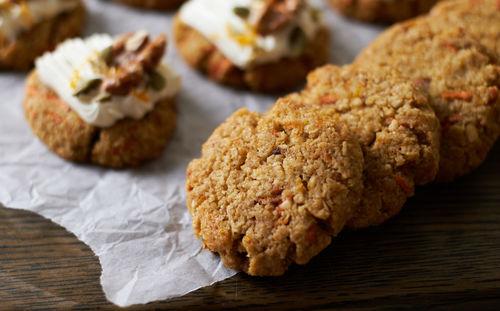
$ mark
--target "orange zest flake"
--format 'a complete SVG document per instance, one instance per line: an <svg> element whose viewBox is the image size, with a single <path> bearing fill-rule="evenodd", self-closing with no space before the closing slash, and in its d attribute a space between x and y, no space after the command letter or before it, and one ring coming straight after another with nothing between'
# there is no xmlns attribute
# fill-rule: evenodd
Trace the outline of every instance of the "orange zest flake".
<svg viewBox="0 0 500 311"><path fill-rule="evenodd" d="M144 102L149 102L150 100L148 96L147 95L147 91L145 90L140 91L132 90L132 95L138 99Z"/></svg>
<svg viewBox="0 0 500 311"><path fill-rule="evenodd" d="M80 80L80 74L78 69L74 69L73 74L70 79L70 86L73 90L76 89L78 81Z"/></svg>
<svg viewBox="0 0 500 311"><path fill-rule="evenodd" d="M254 30L250 28L247 32L243 33L238 33L234 31L230 24L227 24L226 27L229 36L239 43L241 45L245 46L254 45L257 38L257 34Z"/></svg>
<svg viewBox="0 0 500 311"><path fill-rule="evenodd" d="M473 92L471 91L445 91L442 93L442 97L445 99L460 99L467 100L467 101L471 100L473 96Z"/></svg>

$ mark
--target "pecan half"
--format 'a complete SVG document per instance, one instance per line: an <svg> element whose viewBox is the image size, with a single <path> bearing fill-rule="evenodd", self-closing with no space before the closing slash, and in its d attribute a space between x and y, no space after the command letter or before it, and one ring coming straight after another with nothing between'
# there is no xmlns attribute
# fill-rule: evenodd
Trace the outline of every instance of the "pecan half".
<svg viewBox="0 0 500 311"><path fill-rule="evenodd" d="M151 73L156 67L161 60L165 52L166 44L166 37L163 33L154 40L150 41L148 36L141 37L137 37L131 34L125 34L114 43L111 49L111 57L109 62L115 69L112 74L103 81L102 88L105 92L114 95L127 95L132 89L140 84L146 74ZM134 39L134 42L129 41Z"/></svg>
<svg viewBox="0 0 500 311"><path fill-rule="evenodd" d="M266 2L263 9L258 16L256 24L256 30L259 34L263 35L267 35L283 28L289 24L293 18L296 13L305 5L305 0L266 0Z"/></svg>

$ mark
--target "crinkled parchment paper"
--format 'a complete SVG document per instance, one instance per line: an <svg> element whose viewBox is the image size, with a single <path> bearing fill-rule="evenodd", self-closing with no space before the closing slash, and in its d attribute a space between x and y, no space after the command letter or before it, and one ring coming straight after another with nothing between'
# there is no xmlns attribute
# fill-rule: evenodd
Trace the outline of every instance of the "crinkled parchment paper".
<svg viewBox="0 0 500 311"><path fill-rule="evenodd" d="M178 296L232 276L237 272L226 268L217 257L207 250L201 250L201 243L193 234L190 217L185 204L185 169L190 160L200 155L201 146L213 130L233 112L242 107L263 112L275 101L278 95L257 95L216 85L191 70L181 60L170 43L167 56L168 61L183 78L183 88L178 101L179 120L176 132L161 158L140 168L116 171L92 166L72 164L61 159L48 150L32 133L24 118L21 105L23 97L25 73L0 73L0 203L7 207L34 211L64 227L89 246L99 258L102 269L101 283L107 298L117 305L125 306ZM85 34L100 33L117 34L144 28L154 34L165 32L171 37L172 14L142 11L116 5L107 1L87 0L89 14ZM331 63L342 64L350 62L359 51L380 32L378 28L352 22L340 17L327 8L323 1L311 1L323 9L325 19L331 30Z"/></svg>

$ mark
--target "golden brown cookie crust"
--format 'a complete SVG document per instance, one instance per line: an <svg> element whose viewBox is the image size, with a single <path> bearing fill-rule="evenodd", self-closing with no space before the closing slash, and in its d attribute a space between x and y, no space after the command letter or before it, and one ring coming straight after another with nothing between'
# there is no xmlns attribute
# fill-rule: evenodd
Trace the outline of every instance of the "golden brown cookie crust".
<svg viewBox="0 0 500 311"><path fill-rule="evenodd" d="M349 17L365 22L382 23L391 23L401 21L428 12L438 0L329 0L330 5L339 12Z"/></svg>
<svg viewBox="0 0 500 311"><path fill-rule="evenodd" d="M80 5L72 11L62 13L48 20L38 23L30 30L21 34L16 40L0 46L0 69L15 70L27 70L32 67L34 60L45 52L54 49L57 44L69 38L76 37L80 35L83 29L85 17L85 8L81 0Z"/></svg>
<svg viewBox="0 0 500 311"><path fill-rule="evenodd" d="M128 118L120 120L114 125L108 128L98 128L85 122L65 103L50 89L41 82L36 71L34 69L27 78L26 91L24 102L25 115L35 135L55 153L66 160L82 163L90 163L108 167L117 168L136 166L160 156L168 140L174 132L177 116L175 109L175 99L167 99L159 101L153 110L140 120L135 120Z"/></svg>
<svg viewBox="0 0 500 311"><path fill-rule="evenodd" d="M447 27L455 27L460 26L471 36L479 40L479 42L495 54L498 62L500 65L500 1L496 0L455 0L451 1L443 1L437 4L432 10L430 14L431 18L439 20L439 25L444 28Z"/></svg>
<svg viewBox="0 0 500 311"><path fill-rule="evenodd" d="M305 102L311 105L318 106L333 119L347 126L361 145L365 158L364 179L364 191L356 213L347 225L351 230L380 224L398 213L408 197L413 195L415 184L421 185L432 181L437 173L439 160L439 123L424 94L414 83L404 78L395 71L376 67L362 68L352 65L341 67L327 65L317 69L308 75L306 88L302 93Z"/></svg>
<svg viewBox="0 0 500 311"><path fill-rule="evenodd" d="M363 157L360 147L351 137L347 129L314 109L306 109L296 94L280 100L265 116L241 108L215 130L202 149L202 156L189 164L186 175L187 205L193 219L193 225L196 235L202 238L204 247L220 254L224 263L231 268L242 270L251 275L282 275L292 262L304 264L326 247L353 214L353 206L358 202L362 189L362 177Z"/></svg>
<svg viewBox="0 0 500 311"><path fill-rule="evenodd" d="M136 7L145 9L158 10L173 10L178 8L186 0L113 0L116 2Z"/></svg>
<svg viewBox="0 0 500 311"><path fill-rule="evenodd" d="M480 165L484 160L500 133L500 67L496 65L496 60L484 47L460 27L443 27L441 20L430 16L415 19L392 27L379 37L358 56L356 63L371 66L378 65L396 68L405 76L419 84L427 92L430 102L441 124L440 170L437 177L438 181L450 181L468 173Z"/></svg>
<svg viewBox="0 0 500 311"><path fill-rule="evenodd" d="M238 68L229 60L208 40L193 28L183 23L177 14L174 20L174 38L179 53L190 66L206 75L217 82L238 88L247 88L257 92L273 92L289 90L294 88L304 81L306 76L309 71L325 63L328 58L328 32L326 28L319 30L314 39L310 41L301 55L294 58L285 58L273 63L259 65L247 70L242 70Z"/></svg>

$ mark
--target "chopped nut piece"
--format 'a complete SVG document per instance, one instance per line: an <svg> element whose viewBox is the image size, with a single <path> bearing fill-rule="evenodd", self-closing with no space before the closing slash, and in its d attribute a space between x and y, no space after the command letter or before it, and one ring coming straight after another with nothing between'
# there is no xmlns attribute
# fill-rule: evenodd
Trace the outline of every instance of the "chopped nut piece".
<svg viewBox="0 0 500 311"><path fill-rule="evenodd" d="M125 50L129 52L134 52L140 49L143 45L147 43L149 39L149 36L147 32L143 31L139 31L126 40L125 45Z"/></svg>
<svg viewBox="0 0 500 311"><path fill-rule="evenodd" d="M257 32L262 35L267 35L285 27L293 18L295 13L299 11L305 4L305 0L267 0L264 8L257 19L256 28Z"/></svg>
<svg viewBox="0 0 500 311"><path fill-rule="evenodd" d="M102 87L105 92L114 95L126 95L143 80L145 74L153 72L163 56L166 44L166 36L161 34L154 41L150 42L148 37L144 38L138 35L135 39L133 35L129 34L125 34L114 43L112 49L112 66L116 68L115 73L108 77L103 83ZM142 43L137 50L133 51L129 50L126 46L128 41L133 39L138 41L142 38ZM163 88L161 79L156 77L153 88Z"/></svg>

